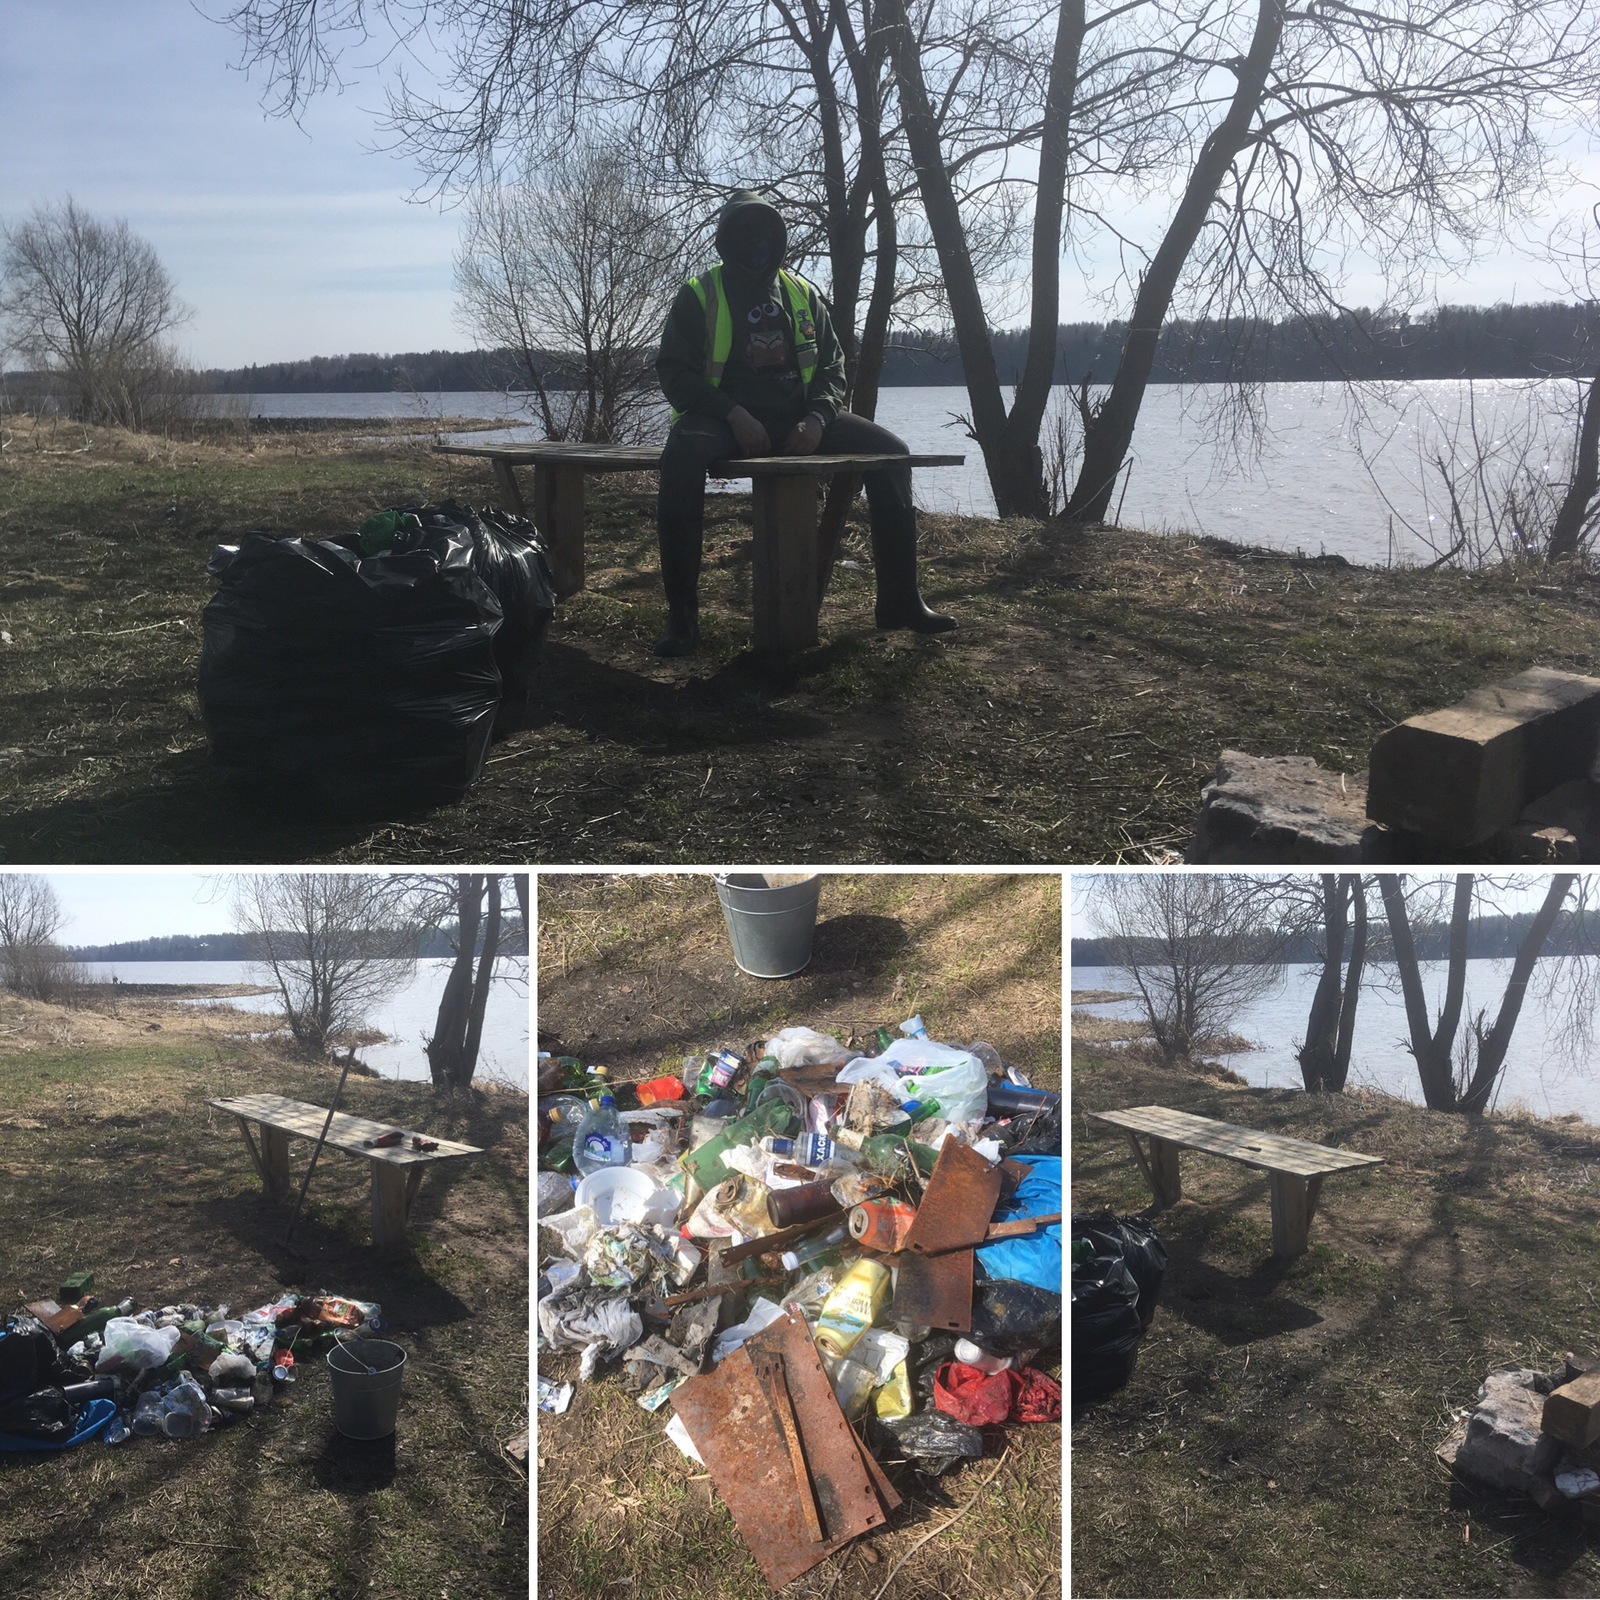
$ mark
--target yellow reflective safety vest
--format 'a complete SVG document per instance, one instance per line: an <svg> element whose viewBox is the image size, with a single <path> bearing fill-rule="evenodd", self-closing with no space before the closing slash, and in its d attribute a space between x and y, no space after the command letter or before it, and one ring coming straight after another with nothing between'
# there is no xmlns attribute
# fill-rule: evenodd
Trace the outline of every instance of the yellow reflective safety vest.
<svg viewBox="0 0 1600 1600"><path fill-rule="evenodd" d="M733 344L733 318L722 280L722 267L720 263L708 272L688 281L705 313L707 333L706 378L711 387L719 387ZM806 281L780 267L778 274L790 312L796 358L803 386L808 388L818 366L817 336ZM675 423L683 413L673 410L671 420Z"/></svg>

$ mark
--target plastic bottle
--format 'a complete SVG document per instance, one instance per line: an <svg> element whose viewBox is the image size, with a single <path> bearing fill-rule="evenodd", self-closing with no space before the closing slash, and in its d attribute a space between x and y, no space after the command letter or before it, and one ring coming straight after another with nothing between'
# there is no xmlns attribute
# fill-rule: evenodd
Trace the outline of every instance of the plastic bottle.
<svg viewBox="0 0 1600 1600"><path fill-rule="evenodd" d="M131 1415L131 1431L141 1437L151 1437L161 1433L164 1412L162 1403L165 1385L145 1391L140 1397Z"/></svg>
<svg viewBox="0 0 1600 1600"><path fill-rule="evenodd" d="M754 1109L762 1093L774 1079L780 1065L776 1057L768 1055L761 1059L753 1070L747 1088L745 1101L747 1109Z"/></svg>
<svg viewBox="0 0 1600 1600"><path fill-rule="evenodd" d="M782 1263L786 1271L811 1270L843 1259L841 1244L850 1235L847 1226L839 1225L824 1233L799 1242L794 1249L780 1253Z"/></svg>
<svg viewBox="0 0 1600 1600"><path fill-rule="evenodd" d="M904 1036L914 1039L928 1039L928 1034L922 1018L918 1013L900 1024L900 1031Z"/></svg>
<svg viewBox="0 0 1600 1600"><path fill-rule="evenodd" d="M628 1165L631 1161L631 1140L616 1111L613 1096L602 1093L598 1106L585 1117L574 1138L574 1161L580 1173L586 1176L605 1168Z"/></svg>
<svg viewBox="0 0 1600 1600"><path fill-rule="evenodd" d="M987 1373L993 1373L1009 1369L1019 1364L1014 1356L1001 1356L990 1353L971 1341L958 1338L952 1353L955 1361L970 1366Z"/></svg>
<svg viewBox="0 0 1600 1600"><path fill-rule="evenodd" d="M887 1306L892 1288L889 1270L877 1262L864 1257L856 1262L837 1284L824 1303L814 1336L816 1344L827 1355L841 1357L846 1356Z"/></svg>
<svg viewBox="0 0 1600 1600"><path fill-rule="evenodd" d="M168 1438L183 1439L192 1437L209 1425L209 1405L202 1389L190 1373L185 1371L162 1402L162 1430Z"/></svg>

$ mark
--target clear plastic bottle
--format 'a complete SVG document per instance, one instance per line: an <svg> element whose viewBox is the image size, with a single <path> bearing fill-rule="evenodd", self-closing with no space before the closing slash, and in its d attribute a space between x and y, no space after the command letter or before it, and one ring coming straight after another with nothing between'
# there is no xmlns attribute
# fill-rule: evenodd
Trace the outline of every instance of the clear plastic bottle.
<svg viewBox="0 0 1600 1600"><path fill-rule="evenodd" d="M164 1414L163 1401L164 1386L146 1391L140 1396L131 1416L131 1428L133 1433L141 1437L151 1437L161 1433Z"/></svg>
<svg viewBox="0 0 1600 1600"><path fill-rule="evenodd" d="M210 1417L209 1405L202 1389L191 1373L185 1371L162 1402L162 1430L168 1438L183 1439L193 1437L209 1425Z"/></svg>
<svg viewBox="0 0 1600 1600"><path fill-rule="evenodd" d="M824 1266L842 1263L843 1257L841 1246L850 1234L847 1226L841 1224L823 1233L799 1242L794 1249L780 1253L782 1262L786 1271L795 1271L803 1268L809 1271Z"/></svg>
<svg viewBox="0 0 1600 1600"><path fill-rule="evenodd" d="M631 1139L616 1110L614 1098L609 1094L601 1094L598 1106L587 1115L579 1126L574 1139L573 1158L580 1173L586 1176L606 1168L629 1165L631 1161Z"/></svg>

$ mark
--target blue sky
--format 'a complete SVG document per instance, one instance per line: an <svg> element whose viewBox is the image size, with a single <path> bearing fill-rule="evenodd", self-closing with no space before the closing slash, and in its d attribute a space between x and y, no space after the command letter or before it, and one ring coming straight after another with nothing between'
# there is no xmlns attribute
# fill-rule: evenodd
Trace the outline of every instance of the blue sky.
<svg viewBox="0 0 1600 1600"><path fill-rule="evenodd" d="M59 936L61 943L73 945L97 944L176 934L198 935L230 931L234 920L221 878L186 872L121 872L94 870L79 872L57 871L46 874L68 919Z"/></svg>
<svg viewBox="0 0 1600 1600"><path fill-rule="evenodd" d="M0 219L12 220L70 193L91 212L122 217L154 244L196 315L179 336L188 356L201 366L229 366L352 352L470 347L453 318L452 260L459 230L455 213L408 199L420 176L410 164L373 149L383 94L377 74L356 72L343 94L326 93L311 103L301 125L265 114L260 85L235 69L236 37L180 0L0 0ZM1548 297L1552 284L1504 254L1439 287L1440 297L1464 303ZM1069 275L1062 318L1099 317L1103 309L1082 299ZM1131 209L1123 222L1159 224L1167 206L1160 202Z"/></svg>

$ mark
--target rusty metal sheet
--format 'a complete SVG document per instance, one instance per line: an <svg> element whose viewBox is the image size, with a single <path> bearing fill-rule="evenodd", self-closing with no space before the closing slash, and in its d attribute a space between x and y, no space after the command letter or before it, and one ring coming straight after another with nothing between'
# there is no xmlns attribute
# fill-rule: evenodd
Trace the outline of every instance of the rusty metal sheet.
<svg viewBox="0 0 1600 1600"><path fill-rule="evenodd" d="M687 1382L673 1392L670 1403L684 1422L742 1536L771 1587L780 1588L859 1535L886 1521L887 1508L863 1459L861 1446L839 1407L802 1318L792 1312L724 1360L714 1372ZM782 1359L784 1381L825 1538L813 1540L797 1488L794 1462L771 1397L759 1380L751 1355L765 1352ZM798 1341L791 1320L798 1322Z"/></svg>
<svg viewBox="0 0 1600 1600"><path fill-rule="evenodd" d="M949 1331L967 1332L971 1330L974 1265L974 1252L970 1249L945 1252L936 1256L920 1256L905 1251L895 1258L897 1273L892 1312L893 1320Z"/></svg>
<svg viewBox="0 0 1600 1600"><path fill-rule="evenodd" d="M917 1211L917 1217L905 1239L904 1250L924 1254L965 1249L983 1242L1004 1182L1002 1172L969 1147L953 1138L944 1141Z"/></svg>

